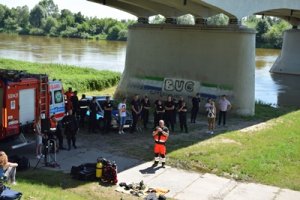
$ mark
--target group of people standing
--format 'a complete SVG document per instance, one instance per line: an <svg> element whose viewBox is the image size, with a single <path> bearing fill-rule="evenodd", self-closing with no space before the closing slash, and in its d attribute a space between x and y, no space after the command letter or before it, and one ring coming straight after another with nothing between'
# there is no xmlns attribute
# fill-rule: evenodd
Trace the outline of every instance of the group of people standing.
<svg viewBox="0 0 300 200"><path fill-rule="evenodd" d="M167 96L166 102L160 98L155 101L153 107L150 101L147 95L142 99L139 98L139 95L135 95L130 103L130 108L132 115L132 123L131 132L139 131L141 124L145 130L148 128L150 111L152 107L153 109L154 122L153 126L155 127L158 126L160 120L164 120L166 126L170 128L173 133L174 131L174 127L176 123L178 114L180 131L188 133L187 118L188 106L182 95L177 102L171 95ZM215 122L217 115L217 109L219 110L219 119L218 124L220 125L222 120L223 125L227 124L226 123L226 115L227 111L231 109L231 103L227 100L226 95L222 95L218 103L218 107L216 107L214 100L210 98L205 105L206 114L208 119L208 130L212 135L215 127ZM200 107L201 98L199 93L194 97L192 98L191 119L190 123L195 123ZM124 114L126 117L126 98L124 98L118 107L121 118ZM119 135L124 133L122 126L124 125L123 120L120 120L120 126ZM104 111L106 108L104 105ZM140 124L140 126L136 125Z"/></svg>

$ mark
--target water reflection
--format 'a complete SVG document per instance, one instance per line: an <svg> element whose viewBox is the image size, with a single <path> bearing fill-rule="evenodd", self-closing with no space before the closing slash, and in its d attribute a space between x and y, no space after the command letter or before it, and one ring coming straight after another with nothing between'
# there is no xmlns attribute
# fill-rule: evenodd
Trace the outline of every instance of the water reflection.
<svg viewBox="0 0 300 200"><path fill-rule="evenodd" d="M56 38L52 38L32 36L23 36L0 34L0 57L36 62L49 63L58 63L75 65L85 67L91 67L97 69L105 69L122 72L124 70L126 50L126 42L98 41L76 39ZM256 49L255 92L256 100L258 100L276 105L295 105L300 106L300 76L270 74L269 71L271 67L280 53L280 50L264 49Z"/></svg>
<svg viewBox="0 0 300 200"><path fill-rule="evenodd" d="M300 76L292 75L272 74L271 73L271 77L275 84L280 86L277 90L277 104L280 106L286 106L293 105L300 106L300 80Z"/></svg>

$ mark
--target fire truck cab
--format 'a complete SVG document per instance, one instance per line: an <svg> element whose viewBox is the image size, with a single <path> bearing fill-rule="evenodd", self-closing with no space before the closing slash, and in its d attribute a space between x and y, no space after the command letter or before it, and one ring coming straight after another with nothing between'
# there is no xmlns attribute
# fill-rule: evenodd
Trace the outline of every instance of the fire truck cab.
<svg viewBox="0 0 300 200"><path fill-rule="evenodd" d="M1 112L0 117L0 140L13 136L19 135L22 131L22 127L31 127L39 115L43 119L49 118L51 114L55 116L60 119L64 116L65 110L63 98L63 89L61 81L48 81L48 76L44 74L31 74L23 71L11 70L0 70L0 108Z"/></svg>

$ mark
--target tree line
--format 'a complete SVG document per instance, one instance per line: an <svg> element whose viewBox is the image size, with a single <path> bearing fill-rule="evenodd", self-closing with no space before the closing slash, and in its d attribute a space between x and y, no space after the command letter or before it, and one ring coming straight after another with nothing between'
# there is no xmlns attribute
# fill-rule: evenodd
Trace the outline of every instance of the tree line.
<svg viewBox="0 0 300 200"><path fill-rule="evenodd" d="M91 39L93 38L98 39L119 40L123 41L127 40L127 34L128 26L136 22L133 20L123 20L119 21L111 18L99 19L95 17L85 17L81 12L73 13L67 9L62 9L60 12L57 5L51 0L41 0L33 9L29 10L28 6L25 6L13 8L9 8L4 5L0 4L0 32L15 33L26 35L37 35L42 36L63 37L76 38Z"/></svg>
<svg viewBox="0 0 300 200"><path fill-rule="evenodd" d="M123 20L119 21L114 19L109 18L99 19L95 17L85 17L81 12L73 13L67 9L62 9L60 12L57 5L51 0L41 0L33 9L29 10L28 6L17 7L10 9L4 5L0 4L0 32L16 33L20 34L59 37L79 38L88 39L101 39L127 41L128 27L137 22L134 20ZM256 48L281 48L283 40L283 32L292 27L289 23L279 18L273 17L267 17L259 18L255 16L251 16L243 19L242 24L254 29L257 31L256 38ZM228 25L228 16L221 14L208 18L207 21L207 25ZM177 24L186 24L191 25L195 23L193 15L184 15L177 19ZM164 23L165 18L159 15L150 18L150 23L155 24Z"/></svg>

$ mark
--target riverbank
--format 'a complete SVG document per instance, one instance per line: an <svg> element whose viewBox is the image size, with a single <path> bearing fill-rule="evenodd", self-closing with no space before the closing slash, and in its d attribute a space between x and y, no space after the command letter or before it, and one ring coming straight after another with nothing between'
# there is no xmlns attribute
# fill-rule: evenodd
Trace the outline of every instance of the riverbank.
<svg viewBox="0 0 300 200"><path fill-rule="evenodd" d="M104 70L98 70L90 68L86 68L69 65L53 64L45 63L47 64L40 63L36 63L0 58L0 69L22 70L26 71L30 73L42 74L46 74L52 79L61 79L65 88L72 87L74 91L75 89L81 93L91 91L98 91L117 85L120 79L121 73Z"/></svg>

